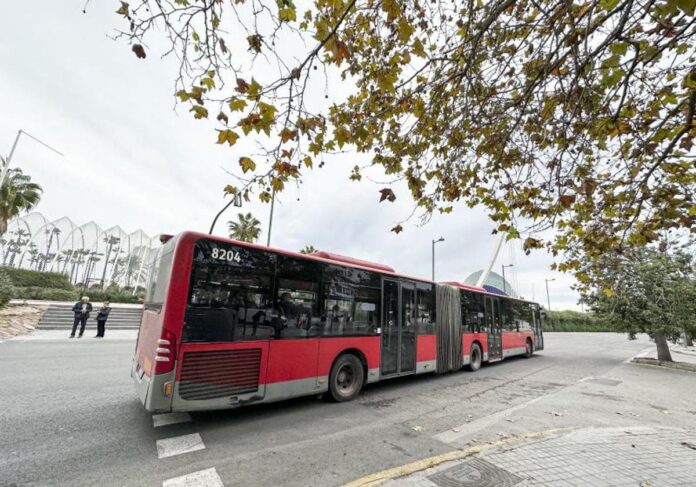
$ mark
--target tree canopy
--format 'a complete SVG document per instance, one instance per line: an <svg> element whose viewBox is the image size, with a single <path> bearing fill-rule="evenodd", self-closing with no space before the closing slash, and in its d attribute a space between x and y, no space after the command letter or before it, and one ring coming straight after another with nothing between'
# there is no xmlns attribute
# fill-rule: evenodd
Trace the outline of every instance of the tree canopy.
<svg viewBox="0 0 696 487"><path fill-rule="evenodd" d="M512 238L523 237L525 250L545 247L562 256L558 268L588 279L580 270L582 260L655 241L664 230L685 228L693 232L696 219L694 149L696 98L696 0L591 0L587 1L481 0L314 0L301 11L292 0L139 0L131 5L122 1L117 13L125 18L126 26L117 36L128 40L137 58L146 59L148 38L166 39L166 52L179 60L175 93L197 119L215 118L217 143L233 146L246 137L261 149L237 155L241 177L225 188L265 200L334 152L352 150L360 154L350 179L360 180L366 167L378 166L395 179L406 181L411 198L426 213L451 211L457 202L485 208L498 228ZM403 197L394 186L380 188L380 202ZM570 249L581 249L581 254L566 255Z"/></svg>
<svg viewBox="0 0 696 487"><path fill-rule="evenodd" d="M6 232L9 221L18 215L23 211L28 211L37 205L41 198L42 190L41 186L36 183L31 182L31 177L24 174L21 169L8 169L5 180L0 188L0 236ZM0 156L0 168L5 164L5 160Z"/></svg>
<svg viewBox="0 0 696 487"><path fill-rule="evenodd" d="M260 226L261 222L250 213L243 214L239 212L237 221L229 221L228 224L230 238L241 241L253 243L258 239L261 231Z"/></svg>
<svg viewBox="0 0 696 487"><path fill-rule="evenodd" d="M633 248L621 255L609 254L601 257L602 269L597 275L595 285L588 289L583 298L601 318L614 325L616 329L634 335L640 332L647 333L654 338L658 348L658 360L671 360L667 340L677 340L683 333L688 337L696 336L696 269L692 254L680 248L670 251L646 247Z"/></svg>

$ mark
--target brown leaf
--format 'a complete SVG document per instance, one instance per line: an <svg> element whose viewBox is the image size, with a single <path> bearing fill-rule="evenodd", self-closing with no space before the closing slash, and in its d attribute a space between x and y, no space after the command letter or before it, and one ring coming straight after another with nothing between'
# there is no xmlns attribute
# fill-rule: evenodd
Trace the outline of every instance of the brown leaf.
<svg viewBox="0 0 696 487"><path fill-rule="evenodd" d="M146 53L142 45L138 44L134 44L132 47L132 50L136 55L139 59L145 59L146 57Z"/></svg>
<svg viewBox="0 0 696 487"><path fill-rule="evenodd" d="M116 13L125 17L129 17L129 4L126 2L120 1L121 5L119 9L116 12Z"/></svg>
<svg viewBox="0 0 696 487"><path fill-rule="evenodd" d="M225 42L223 38L220 38L219 41L219 45L221 50L225 55L228 51Z"/></svg>
<svg viewBox="0 0 696 487"><path fill-rule="evenodd" d="M385 199L391 202L395 201L396 197L392 190L389 188L385 188L381 190L380 191L380 202L384 201Z"/></svg>
<svg viewBox="0 0 696 487"><path fill-rule="evenodd" d="M573 195L561 195L559 200L562 207L567 207L571 205L575 202L577 196Z"/></svg>
<svg viewBox="0 0 696 487"><path fill-rule="evenodd" d="M237 86L236 90L241 93L245 93L247 92L249 88L249 84L244 80L240 78L237 78L236 81Z"/></svg>
<svg viewBox="0 0 696 487"><path fill-rule="evenodd" d="M261 52L262 40L262 36L258 34L254 34L247 37L247 41L250 47L250 50L252 50L258 53Z"/></svg>
<svg viewBox="0 0 696 487"><path fill-rule="evenodd" d="M223 112L222 111L218 114L217 119L219 121L221 121L225 123L226 125L229 121L228 116Z"/></svg>
<svg viewBox="0 0 696 487"><path fill-rule="evenodd" d="M403 227L399 224L391 229L391 231L397 234L403 231Z"/></svg>

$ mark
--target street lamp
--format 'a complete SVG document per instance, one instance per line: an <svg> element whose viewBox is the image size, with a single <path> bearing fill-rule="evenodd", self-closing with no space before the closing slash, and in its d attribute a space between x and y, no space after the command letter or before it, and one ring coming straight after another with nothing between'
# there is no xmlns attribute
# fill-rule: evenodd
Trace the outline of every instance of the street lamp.
<svg viewBox="0 0 696 487"><path fill-rule="evenodd" d="M19 129L9 155L0 169L0 188L4 182L7 175L12 158L19 141L21 135L25 135L38 142L59 155L64 156L63 154L54 148L23 130Z"/></svg>
<svg viewBox="0 0 696 487"><path fill-rule="evenodd" d="M550 279L545 279L546 290L547 298L548 309L549 313L551 311L550 302L549 292L548 283L556 280L554 279L556 278L552 278Z"/></svg>
<svg viewBox="0 0 696 487"><path fill-rule="evenodd" d="M445 240L442 236L440 238L436 240L432 239L432 280L434 283L435 279L435 244L441 242Z"/></svg>
<svg viewBox="0 0 696 487"><path fill-rule="evenodd" d="M508 267L513 267L514 265L515 264L510 264L508 265L502 265L502 270L503 288L503 292L507 295L506 287L505 272L505 268Z"/></svg>

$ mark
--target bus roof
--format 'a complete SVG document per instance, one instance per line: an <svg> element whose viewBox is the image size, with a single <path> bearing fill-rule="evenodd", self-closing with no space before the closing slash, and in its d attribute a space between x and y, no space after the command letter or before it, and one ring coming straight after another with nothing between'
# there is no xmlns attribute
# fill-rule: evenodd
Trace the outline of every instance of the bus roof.
<svg viewBox="0 0 696 487"><path fill-rule="evenodd" d="M181 241L194 241L200 239L212 239L227 242L246 247L263 250L307 260L312 260L332 264L336 264L359 269L376 272L426 283L437 284L437 283L429 279L411 276L404 274L398 273L391 267L387 265L354 258L324 251L319 251L309 254L305 254L284 249L240 241L225 237L189 231L180 233ZM440 283L483 294L494 295L481 287L471 285L456 281L449 281ZM508 298L528 302L526 300L509 296L503 296Z"/></svg>

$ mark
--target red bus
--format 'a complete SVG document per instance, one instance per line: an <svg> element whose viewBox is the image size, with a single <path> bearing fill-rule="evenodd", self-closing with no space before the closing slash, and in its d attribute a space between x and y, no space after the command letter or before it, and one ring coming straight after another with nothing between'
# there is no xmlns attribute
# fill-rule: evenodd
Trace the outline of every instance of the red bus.
<svg viewBox="0 0 696 487"><path fill-rule="evenodd" d="M268 402L306 395L323 394L337 402L356 398L364 384L405 375L455 370L465 367L476 371L483 363L497 361L513 355L529 355L543 347L540 307L534 303L492 294L483 289L454 282L441 284L400 274L387 266L322 252L306 255L187 231L166 241L154 259L131 371L140 399L148 411L165 412L232 408L247 404Z"/></svg>

